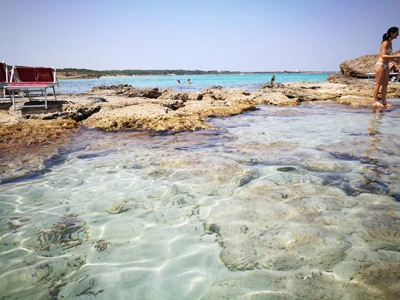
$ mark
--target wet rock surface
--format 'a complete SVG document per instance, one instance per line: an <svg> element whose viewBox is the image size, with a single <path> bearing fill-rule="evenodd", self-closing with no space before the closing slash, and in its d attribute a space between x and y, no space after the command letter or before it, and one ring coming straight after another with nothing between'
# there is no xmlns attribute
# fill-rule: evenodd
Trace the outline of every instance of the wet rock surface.
<svg viewBox="0 0 400 300"><path fill-rule="evenodd" d="M257 105L294 106L306 101L333 101L341 104L359 107L371 106L373 82L340 75L331 75L327 82L309 83L267 84L262 89L252 92L245 90L232 90L219 86L214 86L199 92L176 92L170 89L147 88L143 89L136 89L127 84L94 87L88 94L58 95L58 101L48 101L48 109L36 108L25 108L14 111L10 103L1 103L0 108L0 145L1 155L0 159L1 169L0 180L14 178L17 174L7 174L7 170L20 169L17 173L21 175L44 170L42 165L45 160L56 154L60 146L66 143L81 128L97 129L110 131L121 130L140 130L180 132L214 128L207 121L214 117L226 117L257 109ZM388 89L388 98L400 97L400 83L390 83ZM18 98L17 102L28 102L25 98Z"/></svg>
<svg viewBox="0 0 400 300"><path fill-rule="evenodd" d="M59 148L69 143L71 136L77 132L79 128L79 124L71 119L63 120L39 120L31 119L27 120L21 119L17 122L9 124L0 124L0 182L9 179L32 174L39 174L47 171L44 162L48 159L57 154Z"/></svg>

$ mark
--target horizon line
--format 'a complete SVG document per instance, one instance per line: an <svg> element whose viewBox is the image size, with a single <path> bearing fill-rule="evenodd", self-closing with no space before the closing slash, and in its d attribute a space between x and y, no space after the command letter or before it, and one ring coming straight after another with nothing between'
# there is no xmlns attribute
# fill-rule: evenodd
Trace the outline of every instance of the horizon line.
<svg viewBox="0 0 400 300"><path fill-rule="evenodd" d="M295 71L289 70L283 70L261 71L241 71L219 70L211 70L189 69L100 69L77 68L75 67L65 67L63 68L57 68L58 70L69 69L80 70L97 71L99 72L114 71L179 71L202 72L211 72L222 73L226 72L233 73L294 73L317 72L324 72L329 73L336 72L340 72L340 70L304 70L300 71L294 70Z"/></svg>

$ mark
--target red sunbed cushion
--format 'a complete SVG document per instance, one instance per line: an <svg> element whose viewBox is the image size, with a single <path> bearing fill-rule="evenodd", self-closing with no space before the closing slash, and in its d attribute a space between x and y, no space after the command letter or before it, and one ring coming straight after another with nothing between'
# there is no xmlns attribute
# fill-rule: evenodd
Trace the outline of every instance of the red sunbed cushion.
<svg viewBox="0 0 400 300"><path fill-rule="evenodd" d="M53 73L53 69L52 68L40 67L26 67L16 66L15 69L22 83L23 82L53 82L54 80Z"/></svg>
<svg viewBox="0 0 400 300"><path fill-rule="evenodd" d="M0 63L0 84L5 83L7 83L6 74L6 65L4 63Z"/></svg>
<svg viewBox="0 0 400 300"><path fill-rule="evenodd" d="M8 84L9 87L23 87L30 86L39 87L43 87L54 84L54 82L13 82Z"/></svg>

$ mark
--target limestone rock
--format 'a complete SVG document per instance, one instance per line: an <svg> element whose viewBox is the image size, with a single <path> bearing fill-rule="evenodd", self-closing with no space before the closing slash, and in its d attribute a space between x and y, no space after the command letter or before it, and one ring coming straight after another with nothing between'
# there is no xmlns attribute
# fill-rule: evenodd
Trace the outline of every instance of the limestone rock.
<svg viewBox="0 0 400 300"><path fill-rule="evenodd" d="M266 85L261 89L251 93L245 90L230 90L217 85L199 92L179 92L168 89L159 90L158 88L136 89L126 84L94 87L91 92L83 94L59 95L58 101L48 101L48 108L28 108L21 110L14 110L10 104L5 104L0 112L0 150L7 154L6 160L20 166L18 174L8 174L9 165L1 165L0 180L39 170L44 170L45 166L38 163L38 152L44 160L54 155L61 143L66 142L82 123L87 127L105 130L121 130L132 129L136 130L175 131L214 128L206 121L212 117L225 117L240 114L246 111L258 109L257 105L276 105L287 106L296 105L303 101L334 101L340 104L358 107L367 107L371 105L374 82L354 77L348 77L342 74L334 74L329 77L328 82L308 83L291 83ZM400 83L390 81L387 92L388 98L400 98ZM393 194L400 194L400 190L387 181ZM293 114L295 110L283 109L281 114ZM305 179L305 182L318 183L319 178ZM18 98L19 103L28 102L28 98ZM108 101L93 103L93 99L104 99ZM239 180L246 182L246 178ZM357 186L356 190L363 190Z"/></svg>
<svg viewBox="0 0 400 300"><path fill-rule="evenodd" d="M359 79L354 77L349 77L340 73L338 74L332 74L328 76L327 81L327 82L334 83L353 84L357 84L359 83Z"/></svg>
<svg viewBox="0 0 400 300"><path fill-rule="evenodd" d="M71 106L67 109L66 107L64 111L58 112L51 112L44 114L27 114L23 117L27 119L48 120L65 119L73 120L77 122L80 122L86 119L92 115L100 111L101 107L99 106L92 106L88 107L77 105Z"/></svg>
<svg viewBox="0 0 400 300"><path fill-rule="evenodd" d="M187 92L176 92L172 90L162 90L162 95L157 99L164 99L179 100L183 102L185 102L189 99L188 94Z"/></svg>
<svg viewBox="0 0 400 300"><path fill-rule="evenodd" d="M276 89L283 88L284 86L283 84L274 82L275 83L269 82L265 84L261 89Z"/></svg>
<svg viewBox="0 0 400 300"><path fill-rule="evenodd" d="M92 88L93 89L89 92L92 93L97 92L103 90L111 90L115 91L115 94L120 96L131 97L129 98L136 97L153 98L157 98L161 96L162 92L157 88L135 88L130 85L126 84L118 84L120 85L116 85L106 86L104 85Z"/></svg>
<svg viewBox="0 0 400 300"><path fill-rule="evenodd" d="M138 97L151 98L155 99L161 96L163 94L157 89L159 88L147 88L137 89L133 88L124 92L123 95L131 98L134 97Z"/></svg>
<svg viewBox="0 0 400 300"><path fill-rule="evenodd" d="M287 87L282 94L291 99L296 98L300 101L304 101L333 100L337 98L338 94L330 90L325 90L322 86L315 84L306 84L308 85L303 85L299 87L295 87L291 86Z"/></svg>
<svg viewBox="0 0 400 300"><path fill-rule="evenodd" d="M121 90L133 88L131 85L125 84L120 84L118 85L114 85L108 86L104 85L98 86L93 87L90 92L95 92L103 90L110 90L121 91Z"/></svg>
<svg viewBox="0 0 400 300"><path fill-rule="evenodd" d="M340 64L340 69L343 75L348 77L367 78L367 73L374 72L374 68L376 63L378 59L378 54L371 54L369 55L365 55L355 59L346 61ZM400 51L397 51L392 54L395 55L399 55Z"/></svg>
<svg viewBox="0 0 400 300"><path fill-rule="evenodd" d="M372 97L365 97L349 95L345 95L347 96L343 96L337 99L337 102L341 104L345 104L356 107L366 107L371 106L372 102Z"/></svg>
<svg viewBox="0 0 400 300"><path fill-rule="evenodd" d="M226 99L233 100L231 99L238 100L247 100L250 95L249 91L240 89L231 89L223 88L219 86L215 87L212 87L208 89L202 91L203 97L203 99L214 100L228 100Z"/></svg>
<svg viewBox="0 0 400 300"><path fill-rule="evenodd" d="M173 110L176 110L180 108L185 106L184 102L181 100L173 100L175 101L171 101L168 103L163 105Z"/></svg>
<svg viewBox="0 0 400 300"><path fill-rule="evenodd" d="M90 98L92 103L97 103L108 102L105 98L101 97L92 97L94 98Z"/></svg>
<svg viewBox="0 0 400 300"><path fill-rule="evenodd" d="M194 92L190 92L192 93L188 93L188 100L201 100L203 99L203 95L202 93Z"/></svg>
<svg viewBox="0 0 400 300"><path fill-rule="evenodd" d="M215 91L223 90L224 88L221 86L212 86L202 91L203 94L207 93L211 93Z"/></svg>
<svg viewBox="0 0 400 300"><path fill-rule="evenodd" d="M299 104L299 100L296 97L290 98L285 95L281 93L275 92L271 92L273 93L256 93L254 100L255 101L260 104L274 105L285 106L294 106Z"/></svg>

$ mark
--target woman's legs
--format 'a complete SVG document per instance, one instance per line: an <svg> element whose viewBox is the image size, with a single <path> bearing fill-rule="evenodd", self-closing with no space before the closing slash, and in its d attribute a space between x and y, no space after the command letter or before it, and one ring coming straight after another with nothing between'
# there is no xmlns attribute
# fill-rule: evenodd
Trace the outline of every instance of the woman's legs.
<svg viewBox="0 0 400 300"><path fill-rule="evenodd" d="M374 88L373 96L374 100L372 107L377 108L382 108L383 106L379 101L378 96L379 90L382 84L383 78L384 80L384 75L385 71L382 65L376 64L375 67L376 82Z"/></svg>
<svg viewBox="0 0 400 300"><path fill-rule="evenodd" d="M389 70L384 70L384 73L382 82L381 93L382 105L386 106L387 107L391 107L392 105L388 103L387 103L386 99L387 89L389 78L389 74L390 70L388 69Z"/></svg>

